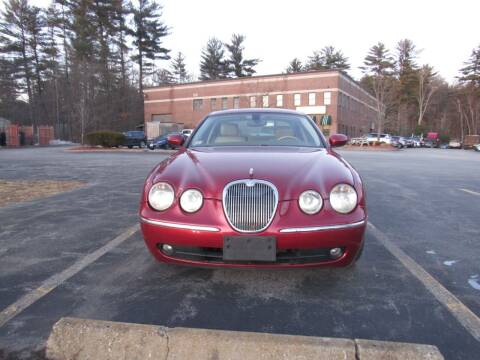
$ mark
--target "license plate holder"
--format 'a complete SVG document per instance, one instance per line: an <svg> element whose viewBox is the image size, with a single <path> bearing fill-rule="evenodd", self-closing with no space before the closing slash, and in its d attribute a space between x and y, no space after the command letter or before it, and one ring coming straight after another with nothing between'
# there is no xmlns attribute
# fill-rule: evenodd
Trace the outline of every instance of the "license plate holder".
<svg viewBox="0 0 480 360"><path fill-rule="evenodd" d="M272 262L276 261L276 238L273 236L251 236L245 235L243 236L225 236L223 244L223 260L228 261L257 261Z"/></svg>

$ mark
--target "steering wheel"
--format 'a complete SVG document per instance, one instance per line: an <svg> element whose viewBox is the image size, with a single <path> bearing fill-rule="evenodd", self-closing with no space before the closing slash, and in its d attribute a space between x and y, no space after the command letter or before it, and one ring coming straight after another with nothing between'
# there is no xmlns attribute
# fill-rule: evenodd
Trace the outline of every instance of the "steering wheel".
<svg viewBox="0 0 480 360"><path fill-rule="evenodd" d="M289 140L299 141L299 139L297 137L288 135L287 136L283 136L279 138L278 137L278 141Z"/></svg>

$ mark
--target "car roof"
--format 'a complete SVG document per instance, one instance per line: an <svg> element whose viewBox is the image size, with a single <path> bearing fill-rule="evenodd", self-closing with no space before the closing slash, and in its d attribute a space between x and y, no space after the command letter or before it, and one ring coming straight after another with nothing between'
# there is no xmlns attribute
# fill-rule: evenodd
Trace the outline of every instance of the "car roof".
<svg viewBox="0 0 480 360"><path fill-rule="evenodd" d="M287 109L260 108L244 108L242 109L231 109L216 111L210 113L209 116L214 115L234 114L237 113L280 113L284 114L303 115L307 115L304 113L293 110Z"/></svg>

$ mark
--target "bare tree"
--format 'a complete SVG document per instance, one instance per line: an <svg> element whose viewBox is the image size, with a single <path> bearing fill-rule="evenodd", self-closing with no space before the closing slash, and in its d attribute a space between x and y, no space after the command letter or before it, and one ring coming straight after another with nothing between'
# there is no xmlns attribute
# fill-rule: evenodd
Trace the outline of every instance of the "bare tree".
<svg viewBox="0 0 480 360"><path fill-rule="evenodd" d="M428 65L424 65L417 73L418 81L418 90L416 98L418 105L418 119L417 123L419 126L422 125L423 120L431 99L435 92L438 90L439 86L440 79L436 78L436 73L434 72L432 67Z"/></svg>

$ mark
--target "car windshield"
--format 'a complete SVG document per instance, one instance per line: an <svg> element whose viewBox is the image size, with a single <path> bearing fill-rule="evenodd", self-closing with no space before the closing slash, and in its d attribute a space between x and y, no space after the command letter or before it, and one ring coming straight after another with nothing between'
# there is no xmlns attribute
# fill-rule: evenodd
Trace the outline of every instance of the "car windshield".
<svg viewBox="0 0 480 360"><path fill-rule="evenodd" d="M214 115L208 117L201 125L194 135L190 143L189 147L226 146L263 146L267 145L274 146L319 147L324 147L324 144L312 121L308 117L294 114L270 113L263 113L259 112L245 113L233 113Z"/></svg>

